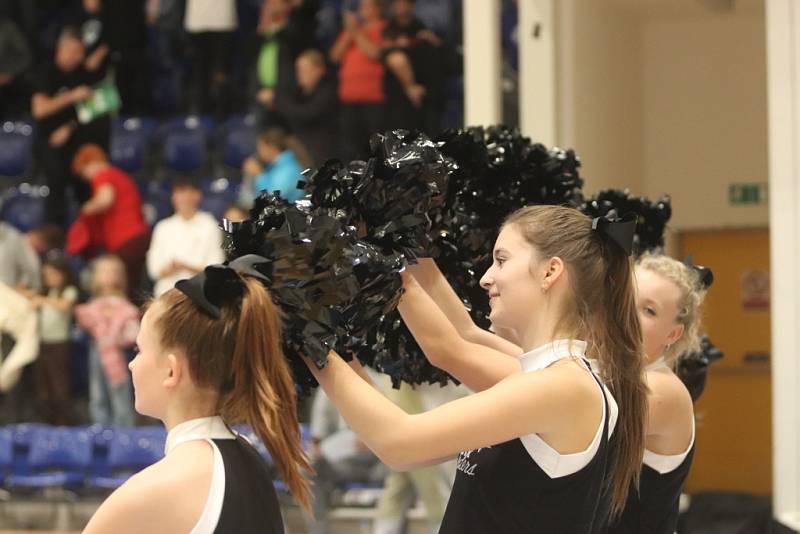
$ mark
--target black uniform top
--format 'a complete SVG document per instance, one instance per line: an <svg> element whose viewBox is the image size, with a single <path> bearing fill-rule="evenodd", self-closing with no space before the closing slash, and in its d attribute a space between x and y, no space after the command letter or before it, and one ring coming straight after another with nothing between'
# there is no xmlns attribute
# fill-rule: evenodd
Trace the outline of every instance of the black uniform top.
<svg viewBox="0 0 800 534"><path fill-rule="evenodd" d="M255 449L241 437L234 440L226 439L213 440L219 449L223 459L226 483L222 508L214 534L245 534L249 533L282 534L284 530L279 503L268 468Z"/></svg>
<svg viewBox="0 0 800 534"><path fill-rule="evenodd" d="M241 436L235 436L219 417L207 417L187 421L176 426L169 433L166 445L167 453L181 443L196 440L204 440L210 443L214 449L214 462L211 488L202 513L190 534L283 534L284 530L278 499L268 467L254 447Z"/></svg>
<svg viewBox="0 0 800 534"><path fill-rule="evenodd" d="M598 448L588 464L571 474L552 478L543 470L519 438L497 445L461 453L458 460L458 471L439 534L501 533L508 534L560 533L589 533L593 531L596 511L603 506L600 500L608 498L608 493L603 491L609 456L609 400L599 379L592 374L602 392L605 406L601 437Z"/></svg>
<svg viewBox="0 0 800 534"><path fill-rule="evenodd" d="M632 487L625 507L621 515L608 529L609 534L673 534L678 520L679 499L693 460L694 444L692 443L682 462L673 470L663 473L646 464L642 466L639 494Z"/></svg>

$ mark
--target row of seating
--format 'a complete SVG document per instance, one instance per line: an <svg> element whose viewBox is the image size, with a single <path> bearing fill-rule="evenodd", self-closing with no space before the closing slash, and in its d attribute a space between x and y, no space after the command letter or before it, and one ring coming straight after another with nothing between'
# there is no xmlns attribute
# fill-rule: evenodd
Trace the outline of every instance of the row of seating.
<svg viewBox="0 0 800 534"><path fill-rule="evenodd" d="M114 164L130 173L140 173L158 158L158 167L168 172L198 172L208 167L211 156L224 167L239 170L245 158L255 151L256 125L255 117L251 115L234 116L218 125L209 117L196 115L187 115L174 118L159 124L155 119L147 117L117 117L112 124L110 146L110 159ZM32 123L20 121L6 121L0 128L0 177L22 180L31 178L35 171L34 144L36 129Z"/></svg>
<svg viewBox="0 0 800 534"><path fill-rule="evenodd" d="M81 493L114 490L134 474L163 458L166 436L163 426L152 426L125 428L96 425L81 427L56 427L35 423L24 423L0 428L0 484L13 495L51 488L59 488ZM243 425L234 427L235 431L248 439L268 463L272 465L272 460L266 448L249 427ZM308 427L302 427L301 432L306 446L308 442Z"/></svg>
<svg viewBox="0 0 800 534"><path fill-rule="evenodd" d="M0 193L0 219L7 222L21 231L26 231L39 227L45 222L46 216L45 212L46 198L49 194L47 186L31 184L26 181L18 185L9 187ZM204 194L200 209L211 213L215 218L220 219L227 207L236 202L239 196L241 181L238 177L222 177L201 179L200 184ZM161 180L147 181L137 180L143 203L143 213L150 226L173 213L170 198L170 180ZM68 200L69 221L76 219L78 209L77 203Z"/></svg>

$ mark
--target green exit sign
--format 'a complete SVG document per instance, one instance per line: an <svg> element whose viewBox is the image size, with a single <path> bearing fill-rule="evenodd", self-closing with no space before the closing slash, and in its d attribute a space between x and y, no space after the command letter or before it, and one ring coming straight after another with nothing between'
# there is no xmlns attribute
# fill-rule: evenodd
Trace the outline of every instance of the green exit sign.
<svg viewBox="0 0 800 534"><path fill-rule="evenodd" d="M739 183L729 185L729 203L733 205L755 205L763 203L767 201L767 183Z"/></svg>

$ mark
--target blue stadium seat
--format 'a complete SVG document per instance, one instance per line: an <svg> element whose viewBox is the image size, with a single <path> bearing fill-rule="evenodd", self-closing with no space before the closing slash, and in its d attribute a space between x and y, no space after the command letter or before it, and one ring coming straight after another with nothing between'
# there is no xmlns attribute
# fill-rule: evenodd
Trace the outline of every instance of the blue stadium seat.
<svg viewBox="0 0 800 534"><path fill-rule="evenodd" d="M147 154L156 127L154 119L144 117L130 117L125 119L121 118L114 121L111 136L110 156L113 164L130 173L138 173L143 169L147 158Z"/></svg>
<svg viewBox="0 0 800 534"><path fill-rule="evenodd" d="M256 133L256 121L253 115L231 117L221 126L221 139L219 139L219 143L222 148L222 161L225 166L238 170L242 167L244 160L255 152Z"/></svg>
<svg viewBox="0 0 800 534"><path fill-rule="evenodd" d="M45 198L49 193L49 189L45 186L35 186L27 183L23 183L18 186L11 188L4 196L0 205L0 220L4 220L21 231L25 232L40 227L45 221Z"/></svg>
<svg viewBox="0 0 800 534"><path fill-rule="evenodd" d="M13 465L13 460L14 452L13 448L14 444L13 437L13 433L12 428L0 428L0 486L4 483L6 477L9 473Z"/></svg>
<svg viewBox="0 0 800 534"><path fill-rule="evenodd" d="M31 433L31 441L28 456L28 466L31 474L21 474L15 473L8 477L6 485L10 488L41 489L50 487L77 488L82 486L92 461L92 441L87 431L79 428L63 427L48 427L35 430Z"/></svg>
<svg viewBox="0 0 800 534"><path fill-rule="evenodd" d="M207 157L208 141L214 129L214 122L207 117L191 115L170 120L160 128L159 135L162 145L162 166L170 171L179 172L186 172L197 171L205 164Z"/></svg>
<svg viewBox="0 0 800 534"><path fill-rule="evenodd" d="M236 201L240 184L240 181L226 178L221 178L205 180L201 182L201 188L203 192L203 199L200 205L200 209L209 212L217 219L221 219L227 207Z"/></svg>
<svg viewBox="0 0 800 534"><path fill-rule="evenodd" d="M32 162L32 154L34 135L33 127L29 124L22 122L8 122L3 123L0 129L0 176L14 178L23 178L31 174Z"/></svg>
<svg viewBox="0 0 800 534"><path fill-rule="evenodd" d="M89 483L92 487L102 489L116 489L135 473L149 466L163 458L166 437L166 433L163 427L141 427L139 428L117 428L113 430L113 435L108 443L108 451L107 462L104 468L108 474L91 477Z"/></svg>

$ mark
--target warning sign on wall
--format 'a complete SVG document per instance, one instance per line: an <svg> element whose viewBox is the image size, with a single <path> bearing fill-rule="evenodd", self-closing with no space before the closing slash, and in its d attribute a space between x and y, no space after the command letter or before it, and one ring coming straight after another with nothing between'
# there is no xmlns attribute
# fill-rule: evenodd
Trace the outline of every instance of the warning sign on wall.
<svg viewBox="0 0 800 534"><path fill-rule="evenodd" d="M741 282L741 298L742 306L744 311L769 311L770 303L770 289L769 272L758 270L749 270L742 273Z"/></svg>

